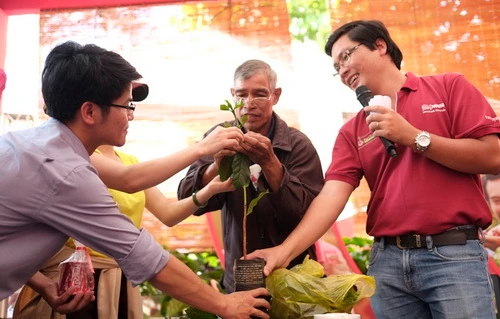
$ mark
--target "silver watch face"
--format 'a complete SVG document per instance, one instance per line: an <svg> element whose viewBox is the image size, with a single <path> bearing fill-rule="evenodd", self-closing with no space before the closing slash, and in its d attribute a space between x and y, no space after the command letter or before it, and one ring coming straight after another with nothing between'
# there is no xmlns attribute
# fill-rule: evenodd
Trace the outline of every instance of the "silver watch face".
<svg viewBox="0 0 500 319"><path fill-rule="evenodd" d="M417 140L416 141L419 146L423 148L425 148L429 146L430 142L430 136L424 133L423 135L422 133L417 136Z"/></svg>

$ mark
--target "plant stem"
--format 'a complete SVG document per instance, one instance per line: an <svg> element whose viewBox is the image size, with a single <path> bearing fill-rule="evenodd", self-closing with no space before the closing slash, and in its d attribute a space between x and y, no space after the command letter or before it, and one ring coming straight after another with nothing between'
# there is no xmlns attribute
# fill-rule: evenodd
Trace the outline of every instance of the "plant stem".
<svg viewBox="0 0 500 319"><path fill-rule="evenodd" d="M243 186L244 197L244 201L243 212L244 213L243 220L243 259L246 260L247 250L247 243L246 245L247 239L247 233L246 229L247 217L247 197L246 186Z"/></svg>

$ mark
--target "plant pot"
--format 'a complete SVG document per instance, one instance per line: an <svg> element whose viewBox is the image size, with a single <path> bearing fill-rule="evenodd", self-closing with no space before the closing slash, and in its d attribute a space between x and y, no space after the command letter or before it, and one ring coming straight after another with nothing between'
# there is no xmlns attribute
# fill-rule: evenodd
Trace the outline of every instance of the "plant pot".
<svg viewBox="0 0 500 319"><path fill-rule="evenodd" d="M240 259L235 261L234 278L235 276L235 291L245 291L263 287L265 288L265 278L263 273L263 269L266 262L262 259L250 260L244 260Z"/></svg>
<svg viewBox="0 0 500 319"><path fill-rule="evenodd" d="M263 287L265 289L265 278L263 270L265 263L264 259L248 260L240 260L235 261L234 275L235 277L235 291L245 291ZM262 297L270 302L270 296L262 296ZM263 308L258 308L267 313L267 309ZM252 316L249 318L257 318Z"/></svg>

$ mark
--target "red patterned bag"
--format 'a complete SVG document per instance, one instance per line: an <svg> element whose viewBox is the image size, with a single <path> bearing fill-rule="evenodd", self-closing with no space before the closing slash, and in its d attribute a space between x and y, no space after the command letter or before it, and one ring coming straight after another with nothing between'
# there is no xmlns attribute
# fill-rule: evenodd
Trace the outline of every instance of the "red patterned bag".
<svg viewBox="0 0 500 319"><path fill-rule="evenodd" d="M73 294L80 292L94 291L94 279L93 275L94 271L87 247L75 240L74 240L76 247L75 252L67 259L59 264L59 293L61 294L71 287L75 287Z"/></svg>

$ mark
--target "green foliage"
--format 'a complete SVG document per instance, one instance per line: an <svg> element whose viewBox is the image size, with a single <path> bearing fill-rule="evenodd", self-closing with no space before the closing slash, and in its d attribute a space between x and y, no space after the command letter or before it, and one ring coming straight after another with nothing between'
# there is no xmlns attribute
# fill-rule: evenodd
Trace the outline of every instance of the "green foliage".
<svg viewBox="0 0 500 319"><path fill-rule="evenodd" d="M218 172L222 181L224 181L231 177L233 185L236 189L248 186L250 182L250 172L249 167L251 163L250 159L245 154L238 153L234 156L227 156L223 158L219 166ZM239 119L234 111L243 106L243 102L239 102L234 106L227 100L225 100L225 104L220 104L220 110L225 111L230 111L235 119L237 127L244 131L244 125L247 120L246 114ZM225 127L232 126L228 123L225 123Z"/></svg>
<svg viewBox="0 0 500 319"><path fill-rule="evenodd" d="M216 315L207 313L192 307L188 307L190 308L186 309L186 314L189 318L190 319L216 319L219 317Z"/></svg>
<svg viewBox="0 0 500 319"><path fill-rule="evenodd" d="M242 118L238 118L235 112L235 110L243 106L245 102L241 101L240 101L234 105L234 108L232 105L228 100L225 100L225 104L221 104L220 106L220 110L225 111L229 111L232 113L235 120L237 124L236 126L242 130L244 130L244 125L248 119L247 115L244 115L240 117Z"/></svg>
<svg viewBox="0 0 500 319"><path fill-rule="evenodd" d="M225 181L232 176L232 163L234 159L234 156L225 156L222 160L218 171L221 181Z"/></svg>
<svg viewBox="0 0 500 319"><path fill-rule="evenodd" d="M250 169L251 161L246 155L239 153L235 154L237 155L224 157L221 162L218 171L219 175L222 181L226 181L231 176L233 185L236 189L240 188L244 188L244 204L246 207L246 188L250 183ZM241 101L236 103L234 107L232 105L228 100L225 100L225 104L220 104L220 110L225 111L230 111L235 119L237 127L244 131L243 125L247 122L247 116L245 115L238 119L235 110L243 106L245 104ZM260 193L257 198L253 199L250 203L246 213L246 215L250 214L261 198L270 192L267 190ZM232 126L228 123L225 123L225 127Z"/></svg>
<svg viewBox="0 0 500 319"><path fill-rule="evenodd" d="M312 41L317 42L320 46L324 45L331 31L330 20L330 15L327 0L288 0L287 5L290 18L290 25L289 30L293 39L301 42Z"/></svg>
<svg viewBox="0 0 500 319"><path fill-rule="evenodd" d="M354 237L350 238L343 238L343 241L349 253L355 262L362 273L366 274L368 269L369 261L370 250L373 243L373 239L369 238L361 237Z"/></svg>
<svg viewBox="0 0 500 319"><path fill-rule="evenodd" d="M232 175L231 173L232 182L235 188L240 188L247 187L250 182L250 171L249 166L250 168L251 163L250 159L245 155L241 153L236 153L235 156L231 157L233 159L231 167L232 169Z"/></svg>
<svg viewBox="0 0 500 319"><path fill-rule="evenodd" d="M258 197L252 200L249 205L248 209L247 214L248 215L252 213L254 208L257 204L260 199L267 194L270 193L269 190L262 191L264 192L259 193Z"/></svg>
<svg viewBox="0 0 500 319"><path fill-rule="evenodd" d="M267 190L262 192L250 202L249 207L247 207L247 193L246 189L250 183L250 170L251 160L244 154L238 153L234 156L226 156L221 162L218 170L220 178L224 181L231 176L233 185L236 189L243 188L244 201L243 206L244 215L243 218L243 258L246 259L246 221L247 215L251 213L262 197L270 191ZM244 102L240 100L233 108L232 104L227 100L225 100L225 104L220 104L220 110L225 111L229 111L232 113L238 128L245 132L244 125L247 120L247 116L245 115L238 118L236 114L235 110L243 106ZM229 123L225 123L225 127L231 126Z"/></svg>
<svg viewBox="0 0 500 319"><path fill-rule="evenodd" d="M205 282L208 284L212 278L218 282L222 279L223 270L221 266L220 261L214 252L184 253L173 251L171 253L185 264ZM148 296L157 300L160 304L160 312L162 316L181 316L189 307L188 305L177 300L163 293L148 282L144 282L139 287L142 296ZM205 317L200 317L200 319Z"/></svg>

